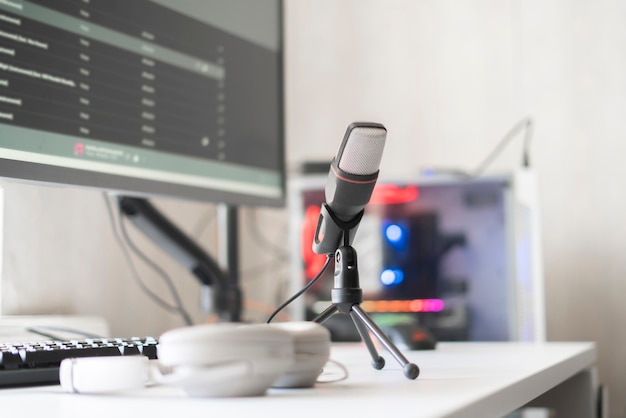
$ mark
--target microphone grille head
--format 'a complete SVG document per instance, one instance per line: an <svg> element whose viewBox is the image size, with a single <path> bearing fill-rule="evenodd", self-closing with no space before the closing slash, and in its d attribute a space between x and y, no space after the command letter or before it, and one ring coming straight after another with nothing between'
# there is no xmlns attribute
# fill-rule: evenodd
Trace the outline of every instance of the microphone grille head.
<svg viewBox="0 0 626 418"><path fill-rule="evenodd" d="M368 175L375 174L379 169L385 143L387 130L381 125L377 124L365 124L361 126L354 124L349 127L337 157L337 167L344 172L357 175Z"/></svg>

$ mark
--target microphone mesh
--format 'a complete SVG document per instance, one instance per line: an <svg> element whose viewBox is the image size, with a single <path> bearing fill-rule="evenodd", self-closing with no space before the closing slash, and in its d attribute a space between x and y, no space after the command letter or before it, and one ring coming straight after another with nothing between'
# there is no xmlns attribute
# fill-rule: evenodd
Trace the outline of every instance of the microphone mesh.
<svg viewBox="0 0 626 418"><path fill-rule="evenodd" d="M371 127L355 127L350 133L347 139L342 153L338 158L337 166L344 172L357 175L370 175L376 173L379 169L386 137L386 129Z"/></svg>

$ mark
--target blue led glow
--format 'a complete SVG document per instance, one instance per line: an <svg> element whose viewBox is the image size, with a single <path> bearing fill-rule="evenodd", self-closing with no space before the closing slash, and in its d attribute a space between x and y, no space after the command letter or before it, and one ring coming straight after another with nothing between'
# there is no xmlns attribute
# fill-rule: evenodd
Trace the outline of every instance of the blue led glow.
<svg viewBox="0 0 626 418"><path fill-rule="evenodd" d="M402 251L406 250L408 243L409 239L409 235L406 227L400 224L391 222L385 222L383 225L383 234L388 244L396 251Z"/></svg>
<svg viewBox="0 0 626 418"><path fill-rule="evenodd" d="M398 269L387 268L382 271L380 276L380 280L383 285L388 286L397 285L401 283L404 279L404 273L402 270Z"/></svg>
<svg viewBox="0 0 626 418"><path fill-rule="evenodd" d="M388 241L393 242L398 242L402 239L403 235L403 231L401 227L399 225L395 224L389 224L385 229L385 235Z"/></svg>

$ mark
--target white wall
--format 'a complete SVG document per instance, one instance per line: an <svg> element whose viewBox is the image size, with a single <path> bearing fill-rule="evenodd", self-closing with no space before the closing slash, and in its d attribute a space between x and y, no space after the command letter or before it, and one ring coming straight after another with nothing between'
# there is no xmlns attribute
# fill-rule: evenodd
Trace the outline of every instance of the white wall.
<svg viewBox="0 0 626 418"><path fill-rule="evenodd" d="M4 259L0 292L0 315L98 315L108 320L113 336L157 336L166 330L185 325L180 315L165 310L148 298L136 281L114 236L103 194L93 190L32 185L3 180L0 184L4 193ZM286 252L286 216L278 209L253 210L244 207L240 212L242 243L241 277L245 299L245 321L262 322L285 297L288 283ZM217 242L216 209L214 205L176 200L155 199L154 204L217 259L219 253ZM217 319L201 309L199 284L193 276L129 224L127 230L133 241L171 277L186 309L195 323L211 322ZM143 283L172 306L174 300L161 277L133 255L134 264ZM252 225L260 232L253 234Z"/></svg>
<svg viewBox="0 0 626 418"><path fill-rule="evenodd" d="M544 251L547 309L548 340L592 340L598 343L601 381L610 386L612 416L626 416L626 356L622 353L626 343L626 307L622 301L626 290L626 226L623 215L626 211L626 166L622 163L626 150L626 25L626 2L615 0L469 0L321 0L311 1L287 0L287 89L289 154L291 162L332 157L348 122L363 119L383 122L390 131L380 174L393 177L414 175L421 166L432 165L472 169L519 119L530 115L536 124L531 150L538 177L544 229ZM494 165L493 171L511 170L519 161L521 140L514 143Z"/></svg>
<svg viewBox="0 0 626 418"><path fill-rule="evenodd" d="M134 281L113 236L103 197L99 192L68 188L44 187L11 182L3 182L5 196L4 239L4 268L0 292L2 314L89 314L106 316L113 331L121 333L116 335L157 335L163 328L183 325L178 317L164 313L144 296ZM169 300L165 287L158 278L138 262L140 274L149 286ZM167 267L175 277L182 292L197 292L197 287L192 279L184 275L170 262ZM187 302L193 312L197 301L188 297ZM159 256L158 251L148 251L153 256Z"/></svg>

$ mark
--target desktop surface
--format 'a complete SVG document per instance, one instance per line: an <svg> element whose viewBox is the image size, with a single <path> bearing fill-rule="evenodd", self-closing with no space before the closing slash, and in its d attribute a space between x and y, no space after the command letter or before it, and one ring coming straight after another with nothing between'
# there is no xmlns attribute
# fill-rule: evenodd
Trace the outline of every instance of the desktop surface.
<svg viewBox="0 0 626 418"><path fill-rule="evenodd" d="M163 386L151 387L130 393L103 395L79 395L62 392L59 386L53 386L0 390L0 403L5 412L25 413L27 417L42 413L49 417L75 417L87 415L91 417L132 416L139 412L155 416L183 416L188 417L227 416L320 417L346 414L356 417L501 417L549 391L576 375L592 368L595 361L595 345L590 342L552 343L519 343L501 342L495 343L441 342L436 350L404 352L408 359L420 366L421 372L416 380L405 379L401 369L384 350L379 351L388 362L383 370L375 370L370 365L370 357L365 347L359 343L334 344L330 358L346 367L348 374L346 378L332 383L319 383L312 389L270 389L265 396L238 398L188 398L179 389ZM329 363L319 380L339 380L344 374L340 367Z"/></svg>

